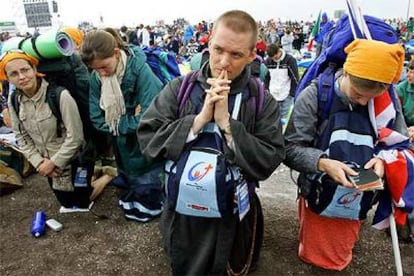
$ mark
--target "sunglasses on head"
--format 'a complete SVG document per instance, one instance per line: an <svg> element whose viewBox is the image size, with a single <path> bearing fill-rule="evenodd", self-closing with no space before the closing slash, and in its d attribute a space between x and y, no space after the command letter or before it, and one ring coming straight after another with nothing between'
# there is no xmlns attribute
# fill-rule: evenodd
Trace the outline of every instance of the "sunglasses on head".
<svg viewBox="0 0 414 276"><path fill-rule="evenodd" d="M27 55L23 50L19 49L10 49L12 50L8 50L4 52L0 55L0 62L2 61L7 54L14 53L18 53L22 54Z"/></svg>

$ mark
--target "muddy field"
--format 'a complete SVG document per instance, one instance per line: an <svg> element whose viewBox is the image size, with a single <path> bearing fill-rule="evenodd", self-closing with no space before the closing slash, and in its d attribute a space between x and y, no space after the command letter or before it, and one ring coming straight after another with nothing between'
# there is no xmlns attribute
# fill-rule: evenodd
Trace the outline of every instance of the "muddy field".
<svg viewBox="0 0 414 276"><path fill-rule="evenodd" d="M25 187L11 194L0 198L0 275L155 275L170 275L169 262L162 248L158 228L158 220L145 224L125 220L122 212L117 205L117 198L119 191L113 187L107 187L101 197L97 200L93 209L96 214L109 216L109 219L100 219L90 213L58 214L59 206L48 186L45 179L36 174L25 180ZM370 227L370 221L366 222L362 230L361 239L355 248L353 261L347 269L339 273L335 273L315 268L300 261L297 256L298 243L297 239L298 227L296 212L296 188L290 179L289 170L281 166L267 181L263 182L259 194L263 205L265 220L265 232L263 248L258 270L250 275L396 275L390 237ZM29 232L33 214L40 209L44 210L50 218L55 218L63 224L63 231L53 232L50 228L42 238L33 238ZM400 244L404 275L414 275L414 244Z"/></svg>

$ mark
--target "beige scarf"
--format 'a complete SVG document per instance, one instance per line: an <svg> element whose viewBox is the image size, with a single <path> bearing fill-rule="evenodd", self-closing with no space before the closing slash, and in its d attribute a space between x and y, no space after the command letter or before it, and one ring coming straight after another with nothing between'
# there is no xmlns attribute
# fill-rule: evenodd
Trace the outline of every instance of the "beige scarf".
<svg viewBox="0 0 414 276"><path fill-rule="evenodd" d="M119 136L119 131L118 127L119 125L120 117L125 114L125 104L123 96L121 89L120 84L123 78L125 72L127 56L123 50L120 50L120 58L117 65L116 70L114 74L108 77L100 77L102 85L101 90L100 107L105 113L105 121L109 128L109 131L115 136Z"/></svg>

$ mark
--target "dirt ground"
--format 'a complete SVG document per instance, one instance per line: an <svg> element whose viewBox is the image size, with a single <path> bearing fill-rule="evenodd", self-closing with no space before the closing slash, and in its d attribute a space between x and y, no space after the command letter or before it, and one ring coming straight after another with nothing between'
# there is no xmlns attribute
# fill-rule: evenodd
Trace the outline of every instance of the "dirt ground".
<svg viewBox="0 0 414 276"><path fill-rule="evenodd" d="M45 179L36 174L26 179L24 188L0 198L0 275L153 275L170 275L169 262L162 248L158 228L158 220L145 224L127 221L117 205L118 190L113 187L107 187L101 197L97 200L93 209L95 213L108 216L109 219L101 220L90 213L58 214L59 205L49 188ZM296 217L296 188L290 179L288 169L282 165L267 181L263 182L259 194L263 205L265 220L265 237L258 270L250 275L396 275L391 240L386 234L370 227L370 220L366 222L362 230L361 239L354 250L354 257L350 266L340 273L336 273L315 268L300 261L297 256L298 240L297 242L298 225ZM33 214L40 209L44 210L49 218L55 218L63 224L63 231L57 232L48 229L45 235L39 238L33 238L29 232ZM404 275L414 275L414 244L400 244Z"/></svg>

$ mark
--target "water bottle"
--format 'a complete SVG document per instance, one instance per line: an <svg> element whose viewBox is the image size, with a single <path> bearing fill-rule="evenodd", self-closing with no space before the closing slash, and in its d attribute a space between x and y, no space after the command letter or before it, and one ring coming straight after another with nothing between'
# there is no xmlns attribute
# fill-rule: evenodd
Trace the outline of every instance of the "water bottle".
<svg viewBox="0 0 414 276"><path fill-rule="evenodd" d="M46 215L44 211L37 211L34 216L32 221L31 230L31 234L36 238L41 236L45 233L45 229Z"/></svg>

